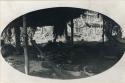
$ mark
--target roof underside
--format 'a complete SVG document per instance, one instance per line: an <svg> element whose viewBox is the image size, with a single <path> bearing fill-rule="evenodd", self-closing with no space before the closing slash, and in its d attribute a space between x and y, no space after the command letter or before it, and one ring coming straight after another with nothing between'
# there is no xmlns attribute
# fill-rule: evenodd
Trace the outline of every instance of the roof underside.
<svg viewBox="0 0 125 83"><path fill-rule="evenodd" d="M75 18L80 17L81 14L85 14L84 13L86 10L75 8L59 7L57 8L50 8L36 11L28 13L29 14L25 14L26 22L27 27L35 27L40 26L53 25L57 25L63 23L65 23ZM9 24L9 27L19 27L23 25L23 20L22 18L24 15L20 17L15 20Z"/></svg>

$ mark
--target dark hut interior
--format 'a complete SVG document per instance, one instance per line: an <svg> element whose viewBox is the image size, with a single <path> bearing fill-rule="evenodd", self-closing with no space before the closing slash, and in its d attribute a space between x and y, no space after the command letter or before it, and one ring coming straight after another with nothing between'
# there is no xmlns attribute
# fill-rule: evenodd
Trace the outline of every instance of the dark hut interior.
<svg viewBox="0 0 125 83"><path fill-rule="evenodd" d="M19 64L25 64L23 63L27 61L24 61L25 60L28 60L27 64L30 64L30 61L34 60L35 61L40 61L40 63L43 68L47 68L46 73L41 70L41 71L36 72L30 71L30 75L42 76L43 77L58 78L65 79L74 78L78 78L91 76L102 72L105 70L109 69L111 67L121 58L124 53L125 48L124 47L125 44L120 42L119 39L122 39L122 33L121 28L117 23L110 19L106 16L99 13L102 16L103 20L103 24L102 28L103 28L102 38L102 42L94 41L93 42L87 41L74 41L74 24L73 20L80 17L80 15L85 16L86 16L85 12L90 10L85 10L77 8L59 7L57 8L50 8L36 11L28 13L16 19L9 24L7 26L3 31L1 35L2 38L1 43L1 48L2 46L1 52L6 61L8 56L14 56L18 57L27 55L28 56L24 58L28 58L28 59L24 59L22 63ZM37 27L41 27L42 28L44 26L53 26L53 40L51 41L46 42L46 44L40 43L42 44L37 44L35 40L32 39L33 35L29 37L27 31L27 27L31 27L32 31L33 31L32 34L36 33ZM61 42L57 42L58 35L59 36L61 36L64 35L66 40L65 42L59 41ZM14 29L15 39L15 45L11 44L12 34L12 29ZM67 25L70 21L69 27L70 25L71 31L70 36L68 35L67 26ZM80 75L78 76L72 74L68 71L80 72ZM85 23L86 26L91 28L91 26L89 23ZM30 41L31 45L30 46L28 41L31 37ZM105 35L107 38L107 40L104 39ZM111 33L115 32L116 34L114 35ZM10 42L8 43L4 42L6 41ZM22 27L23 29L19 28ZM23 34L22 36L20 35Z"/></svg>

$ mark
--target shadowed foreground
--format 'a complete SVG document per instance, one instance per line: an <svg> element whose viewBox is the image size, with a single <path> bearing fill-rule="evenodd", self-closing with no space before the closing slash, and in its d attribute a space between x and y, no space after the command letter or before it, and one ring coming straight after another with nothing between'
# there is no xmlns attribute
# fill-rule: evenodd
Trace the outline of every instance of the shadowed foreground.
<svg viewBox="0 0 125 83"><path fill-rule="evenodd" d="M33 47L29 47L30 66L30 75L43 77L52 78L67 79L71 79L85 77L92 76L102 72L113 66L116 62L120 59L124 52L124 45L119 43L105 42L104 44L102 43L91 42L87 43L88 42L80 43L82 42L77 42L73 45L67 44L61 42L57 43L49 42L47 44L43 45L44 44L38 45L38 48L43 52L43 56L45 54L46 58L47 56L50 62L51 61L57 69L57 70L59 72L55 72L56 70L53 70L53 69L50 63L44 58L34 46ZM7 62L15 68L22 72L24 72L24 56L22 55L13 55L15 56L10 56L5 58ZM60 72L61 72L61 77L60 74L57 73Z"/></svg>

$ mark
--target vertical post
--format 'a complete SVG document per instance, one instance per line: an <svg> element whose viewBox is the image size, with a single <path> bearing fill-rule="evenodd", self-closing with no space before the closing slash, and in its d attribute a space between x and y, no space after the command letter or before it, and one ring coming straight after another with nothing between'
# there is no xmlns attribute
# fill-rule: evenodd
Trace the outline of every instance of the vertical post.
<svg viewBox="0 0 125 83"><path fill-rule="evenodd" d="M65 39L67 43L68 40L68 35L67 26L65 22L63 28L65 28Z"/></svg>
<svg viewBox="0 0 125 83"><path fill-rule="evenodd" d="M104 38L105 34L104 30L105 26L105 20L103 16L103 25L102 29L103 27L103 32L102 37L103 43L104 45Z"/></svg>
<svg viewBox="0 0 125 83"><path fill-rule="evenodd" d="M19 44L21 44L20 39L20 34L21 30L20 32L20 27L14 27L15 32L14 30L15 34L16 47L16 48L19 53L19 49L21 45Z"/></svg>
<svg viewBox="0 0 125 83"><path fill-rule="evenodd" d="M25 74L27 74L28 76L29 72L29 66L28 53L28 39L27 32L26 21L25 14L23 17L23 23L24 35L23 33L24 39L24 43L23 41L24 45L24 54L25 64L24 68L25 70Z"/></svg>
<svg viewBox="0 0 125 83"><path fill-rule="evenodd" d="M74 35L74 27L73 18L71 21L71 42L73 45Z"/></svg>

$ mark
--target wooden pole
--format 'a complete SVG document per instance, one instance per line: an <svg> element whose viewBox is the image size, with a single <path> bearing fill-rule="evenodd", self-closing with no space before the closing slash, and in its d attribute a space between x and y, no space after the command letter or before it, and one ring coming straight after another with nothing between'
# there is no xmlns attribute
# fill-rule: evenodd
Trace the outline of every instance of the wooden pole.
<svg viewBox="0 0 125 83"><path fill-rule="evenodd" d="M68 35L67 26L65 22L64 26L65 30L65 37L67 43L68 40Z"/></svg>
<svg viewBox="0 0 125 83"><path fill-rule="evenodd" d="M14 27L15 32L15 36L16 46L17 51L19 52L19 49L21 45L20 36L20 31L21 33L20 28L21 27Z"/></svg>
<svg viewBox="0 0 125 83"><path fill-rule="evenodd" d="M25 64L24 68L25 70L25 74L27 74L28 76L29 72L29 65L28 52L28 39L27 32L26 23L26 19L24 15L23 17L23 23L24 35L23 33L24 39L24 52Z"/></svg>
<svg viewBox="0 0 125 83"><path fill-rule="evenodd" d="M104 41L105 32L104 30L105 26L105 20L103 16L103 28L102 26L103 30L103 34L102 36L103 44L104 44L105 39Z"/></svg>
<svg viewBox="0 0 125 83"><path fill-rule="evenodd" d="M73 18L71 21L71 42L73 45L74 37L74 27Z"/></svg>

